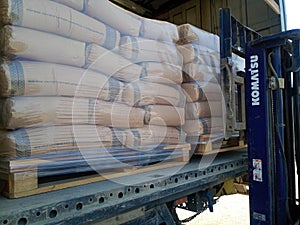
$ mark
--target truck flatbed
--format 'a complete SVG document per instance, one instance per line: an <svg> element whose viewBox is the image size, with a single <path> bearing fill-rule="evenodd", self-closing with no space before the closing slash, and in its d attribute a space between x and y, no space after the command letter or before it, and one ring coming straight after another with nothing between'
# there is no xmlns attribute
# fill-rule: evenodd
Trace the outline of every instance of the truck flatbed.
<svg viewBox="0 0 300 225"><path fill-rule="evenodd" d="M194 156L188 164L184 166L177 166L170 168L160 169L144 173L135 174L117 178L46 193L17 199L7 199L4 197L0 197L0 224L81 224L98 221L104 221L110 219L109 223L113 224L112 221L121 220L122 214L132 218L143 216L148 212L153 212L154 208L196 192L206 190L227 180L247 173L248 162L247 161L247 149L242 149L233 151L221 153L217 155L198 156ZM133 215L127 215L130 211Z"/></svg>

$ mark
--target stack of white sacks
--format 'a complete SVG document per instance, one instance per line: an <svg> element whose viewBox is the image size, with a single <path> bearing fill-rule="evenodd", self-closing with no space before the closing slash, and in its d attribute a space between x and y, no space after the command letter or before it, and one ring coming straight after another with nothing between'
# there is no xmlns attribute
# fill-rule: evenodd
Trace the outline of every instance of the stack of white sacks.
<svg viewBox="0 0 300 225"><path fill-rule="evenodd" d="M180 39L178 43L178 49L183 56L183 64L184 82L182 86L187 98L185 118L186 120L183 129L189 137L193 137L188 140L199 141L199 134L211 140L217 137L222 137L224 130L222 106L222 92L219 84L220 74L220 60L219 37L188 24L178 26L178 30Z"/></svg>
<svg viewBox="0 0 300 225"><path fill-rule="evenodd" d="M5 61L1 66L0 77L0 96L5 97L1 101L1 126L3 130L0 137L1 155L6 157L29 156L75 149L88 149L118 146L135 146L184 143L186 136L179 128L185 121L186 96L181 90L183 57L176 48L178 37L177 27L172 24L143 18L126 11L106 0L55 0L5 0L0 3L1 16L0 21L3 26L1 30L1 55Z"/></svg>

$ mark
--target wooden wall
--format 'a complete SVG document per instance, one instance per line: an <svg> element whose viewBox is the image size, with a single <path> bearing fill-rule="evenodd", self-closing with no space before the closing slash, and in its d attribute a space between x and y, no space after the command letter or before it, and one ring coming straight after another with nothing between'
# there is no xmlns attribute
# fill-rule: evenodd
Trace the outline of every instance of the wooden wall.
<svg viewBox="0 0 300 225"><path fill-rule="evenodd" d="M157 19L167 20L178 25L185 23L189 23L199 27L210 32L219 34L219 9L227 7L231 8L232 15L236 18L242 23L248 26L264 35L280 32L281 28L280 23L280 16L274 13L274 11L262 0L191 0L173 9L168 12L157 17Z"/></svg>

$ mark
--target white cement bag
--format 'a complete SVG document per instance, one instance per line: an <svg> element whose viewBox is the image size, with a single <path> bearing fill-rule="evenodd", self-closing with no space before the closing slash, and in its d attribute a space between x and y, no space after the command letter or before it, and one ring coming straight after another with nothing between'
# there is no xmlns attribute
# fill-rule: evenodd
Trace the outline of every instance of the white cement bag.
<svg viewBox="0 0 300 225"><path fill-rule="evenodd" d="M85 7L85 4L86 0L51 0L57 2L61 4L63 4L72 8L78 11L83 11Z"/></svg>
<svg viewBox="0 0 300 225"><path fill-rule="evenodd" d="M141 79L146 81L170 84L181 84L183 80L182 71L182 67L178 65L156 62L145 62L140 64L143 68L142 78Z"/></svg>
<svg viewBox="0 0 300 225"><path fill-rule="evenodd" d="M83 150L96 149L115 146L121 146L120 142L124 142L122 132L113 131L108 127L88 125L76 125L75 129L74 131L74 126L48 126L40 127L24 128L13 131L6 132L2 131L0 133L0 145L2 146L1 157L24 157L50 153L54 154L62 151L73 150Z"/></svg>
<svg viewBox="0 0 300 225"><path fill-rule="evenodd" d="M102 72L109 76L112 76L117 79L124 81L132 81L140 78L143 69L140 65L135 64L121 56L100 46L93 44L87 46L87 67L90 69Z"/></svg>
<svg viewBox="0 0 300 225"><path fill-rule="evenodd" d="M143 18L142 20L142 24L140 34L140 36L149 39L157 40L159 41L174 42L176 43L179 39L177 28L177 26L169 22L156 20Z"/></svg>
<svg viewBox="0 0 300 225"><path fill-rule="evenodd" d="M52 1L42 0L4 0L8 5L7 17L10 24L29 28L60 35L73 39L85 42L95 43L109 49L112 49L119 45L120 36L119 32L112 28L86 15L66 6ZM2 8L0 3L0 11L7 10ZM4 20L5 23L6 16Z"/></svg>
<svg viewBox="0 0 300 225"><path fill-rule="evenodd" d="M219 53L206 47L201 45L191 44L188 44L184 45L177 45L177 47L178 51L182 54L183 58L183 64L186 64L194 62L195 63L204 64L209 66L220 67L220 57Z"/></svg>
<svg viewBox="0 0 300 225"><path fill-rule="evenodd" d="M194 102L198 101L198 100L203 98L203 93L196 83L192 82L190 83L183 83L181 86L186 96L187 102Z"/></svg>
<svg viewBox="0 0 300 225"><path fill-rule="evenodd" d="M141 62L146 61L167 63L182 66L182 57L177 50L175 45L172 43L166 43L154 40L147 39L136 37L129 36L125 36L121 38L120 45L120 54L134 62Z"/></svg>
<svg viewBox="0 0 300 225"><path fill-rule="evenodd" d="M185 132L175 129L177 128L171 127L167 127L151 125L147 125L146 127L128 130L125 130L126 137L125 142L122 144L129 147L138 146L157 145L164 144L173 144L184 143L186 138L186 136Z"/></svg>
<svg viewBox="0 0 300 225"><path fill-rule="evenodd" d="M185 96L182 90L180 85L168 85L149 82L145 82L140 80L141 81L132 82L125 86L123 94L122 101L130 105L140 106L160 104L158 105L170 105L174 106L183 107L186 101Z"/></svg>
<svg viewBox="0 0 300 225"><path fill-rule="evenodd" d="M208 101L206 100L213 101L221 101L222 97L222 91L220 86L218 83L204 82L192 82L190 83L184 83L181 85L186 95L187 102L204 101Z"/></svg>
<svg viewBox="0 0 300 225"><path fill-rule="evenodd" d="M213 101L204 101L202 102L195 102L187 103L186 105L185 116L187 120L192 120L200 118L218 117L222 117L223 113L222 107L222 103L221 102Z"/></svg>
<svg viewBox="0 0 300 225"><path fill-rule="evenodd" d="M184 124L185 120L185 110L186 109L168 105L152 105L144 107L147 113L146 114L146 119L147 123L152 125L167 126L180 126Z"/></svg>
<svg viewBox="0 0 300 225"><path fill-rule="evenodd" d="M63 64L80 67L84 67L104 73L109 76L112 76L120 80L129 81L138 79L142 73L142 67L133 63L119 55L96 44L88 44L51 34L20 27L10 26L5 26L1 31L1 36L4 40L1 46L1 52L9 58L11 57L31 59L41 61Z"/></svg>
<svg viewBox="0 0 300 225"><path fill-rule="evenodd" d="M187 135L188 136L198 136L204 134L205 126L202 121L203 120L197 119L193 119L195 120L186 120L184 126L183 124L182 128Z"/></svg>
<svg viewBox="0 0 300 225"><path fill-rule="evenodd" d="M210 82L217 83L220 77L220 67L211 66L204 64L196 63L192 62L194 63L189 63L183 66L183 77L185 82L191 82L195 81L206 82Z"/></svg>
<svg viewBox="0 0 300 225"><path fill-rule="evenodd" d="M85 61L86 55L85 56L86 47L85 43L52 34L25 28L13 26L6 26L1 29L1 36L2 42L0 47L1 49L1 55L9 58L12 57L29 59L48 62L64 64L74 66L81 67L85 65Z"/></svg>
<svg viewBox="0 0 300 225"><path fill-rule="evenodd" d="M215 51L220 52L220 43L219 36L216 35L203 30L196 27L190 24L184 24L179 26L178 27L179 39L180 39L178 43L181 44L192 43L203 46L207 47Z"/></svg>
<svg viewBox="0 0 300 225"><path fill-rule="evenodd" d="M72 96L94 98L111 101L118 101L122 95L123 87L123 83L116 80L111 77L108 77L103 74L95 72L91 70L86 70L81 68L68 66L58 64L30 61L13 61L2 64L0 67L0 96L18 96L22 95L29 96Z"/></svg>
<svg viewBox="0 0 300 225"><path fill-rule="evenodd" d="M130 107L124 104L101 101L89 98L50 97L13 97L11 98L3 99L0 101L1 121L1 127L5 129L18 129L16 128L50 125L56 125L87 124L123 128L136 128L144 126L145 111L140 108Z"/></svg>
<svg viewBox="0 0 300 225"><path fill-rule="evenodd" d="M224 130L223 119L219 117L214 117L212 118L204 118L192 120L186 120L184 126L183 124L182 128L189 136L196 136L204 134L209 134L222 133Z"/></svg>
<svg viewBox="0 0 300 225"><path fill-rule="evenodd" d="M119 31L123 34L126 34L132 36L139 36L139 34L141 26L141 22L138 18L138 16L128 11L127 11L120 7L112 3L107 0L89 0L86 5L86 9L85 13L90 16L95 18L112 27Z"/></svg>

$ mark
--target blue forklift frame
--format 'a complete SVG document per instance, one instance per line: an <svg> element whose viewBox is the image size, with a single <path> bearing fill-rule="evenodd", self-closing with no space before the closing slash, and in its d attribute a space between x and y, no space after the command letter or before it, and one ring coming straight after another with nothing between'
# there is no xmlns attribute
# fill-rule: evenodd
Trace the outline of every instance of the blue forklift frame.
<svg viewBox="0 0 300 225"><path fill-rule="evenodd" d="M297 195L300 191L300 184L296 185L297 175L299 183L299 174L300 162L299 155L300 147L299 98L300 84L299 80L300 60L300 30L292 30L270 36L262 37L254 31L244 26L231 16L229 9L222 9L220 18L221 26L221 59L231 62L232 51L246 59L245 78L246 115L249 168L250 196L250 215L251 225L275 225L295 224L299 223L299 200ZM223 85L229 89L233 88L228 81L229 72L223 69L222 74Z"/></svg>

